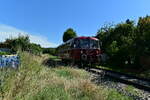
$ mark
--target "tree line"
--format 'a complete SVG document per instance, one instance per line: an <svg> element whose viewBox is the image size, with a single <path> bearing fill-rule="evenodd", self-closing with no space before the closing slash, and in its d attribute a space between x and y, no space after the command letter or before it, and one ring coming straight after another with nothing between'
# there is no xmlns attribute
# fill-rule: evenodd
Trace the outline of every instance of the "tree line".
<svg viewBox="0 0 150 100"><path fill-rule="evenodd" d="M102 50L109 55L110 58L108 63L121 66L130 66L128 65L136 66L143 65L143 64L147 65L150 61L149 59L148 61L150 54L150 16L145 16L147 17L140 17L136 25L134 21L128 19L124 22L120 23L116 25L106 25L98 30L96 37L98 38L102 41L103 45L102 46Z"/></svg>
<svg viewBox="0 0 150 100"><path fill-rule="evenodd" d="M29 37L30 36L26 36L20 35L16 38L9 38L4 41L6 42L1 42L0 44L0 48L6 48L11 50L11 53L17 53L17 51L26 51L36 55L41 55L43 52L43 54L47 53L48 54L55 55L55 48L44 48L39 45L40 44L31 43ZM11 54L7 52L8 53L4 52L1 52L1 54Z"/></svg>

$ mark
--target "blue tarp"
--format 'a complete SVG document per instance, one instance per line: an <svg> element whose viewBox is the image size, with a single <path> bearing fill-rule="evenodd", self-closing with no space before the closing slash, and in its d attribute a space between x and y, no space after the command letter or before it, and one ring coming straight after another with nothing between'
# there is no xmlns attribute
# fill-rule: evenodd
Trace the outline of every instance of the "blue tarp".
<svg viewBox="0 0 150 100"><path fill-rule="evenodd" d="M20 62L19 59L18 55L4 55L0 56L0 68L5 67L10 67L17 68L18 67Z"/></svg>

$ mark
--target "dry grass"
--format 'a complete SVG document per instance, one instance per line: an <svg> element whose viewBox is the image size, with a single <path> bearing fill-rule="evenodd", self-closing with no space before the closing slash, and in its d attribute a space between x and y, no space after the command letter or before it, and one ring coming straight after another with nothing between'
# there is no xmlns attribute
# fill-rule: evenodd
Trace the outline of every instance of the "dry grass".
<svg viewBox="0 0 150 100"><path fill-rule="evenodd" d="M88 78L89 74L85 71L71 68L59 67L61 68L48 68L42 65L41 63L43 59L42 58L37 56L31 55L28 53L21 53L21 63L22 63L19 69L18 70L6 69L5 77L3 79L3 83L1 95L3 96L3 100L60 100L58 99L65 100L103 100L103 94L98 92L102 90L97 86L90 82ZM65 74L68 72L70 74ZM67 77L72 77L70 78Z"/></svg>
<svg viewBox="0 0 150 100"><path fill-rule="evenodd" d="M125 100L127 99L122 99L122 96L115 91L110 93L108 89L104 89L99 86L96 85L90 81L89 73L83 70L79 70L79 69L65 67L53 68L49 68L42 65L42 61L48 57L46 56L41 56L41 57L29 54L30 53L23 52L25 53L20 53L21 59L21 64L19 68L20 69L15 70L11 69L6 69L0 70L0 79L2 80L2 84L0 86L0 100L51 100L107 100L117 100L121 99L121 100ZM112 95L115 98L111 98ZM120 98L116 97L120 95Z"/></svg>

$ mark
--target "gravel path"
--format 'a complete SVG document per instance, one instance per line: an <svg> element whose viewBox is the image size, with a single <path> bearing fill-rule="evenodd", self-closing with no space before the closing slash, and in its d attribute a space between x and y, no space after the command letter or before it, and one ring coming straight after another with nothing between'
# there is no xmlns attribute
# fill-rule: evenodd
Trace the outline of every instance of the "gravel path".
<svg viewBox="0 0 150 100"><path fill-rule="evenodd" d="M136 88L129 85L127 85L123 83L121 83L114 79L107 77L103 74L99 75L95 74L91 74L91 79L94 83L99 84L105 87L115 89L122 94L133 98L135 100L150 100L150 92L139 89ZM127 89L129 88L127 87L133 87L131 88Z"/></svg>

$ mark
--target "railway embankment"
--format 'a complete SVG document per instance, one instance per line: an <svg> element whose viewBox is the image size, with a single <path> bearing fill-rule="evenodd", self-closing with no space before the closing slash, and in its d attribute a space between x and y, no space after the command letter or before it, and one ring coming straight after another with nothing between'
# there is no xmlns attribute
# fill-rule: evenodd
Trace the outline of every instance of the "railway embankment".
<svg viewBox="0 0 150 100"><path fill-rule="evenodd" d="M44 65L42 63L46 57L44 56L39 56L31 55L28 53L21 53L20 55L21 65L17 68L19 69L3 68L0 71L1 86L0 84L0 99L5 100L17 100L15 99L21 100L19 99L26 100L38 100L36 99L54 100L58 99L65 100L113 100L111 99L120 100L133 100L133 98L129 96L127 96L117 91L112 88L105 88L101 85L97 85L91 81L91 74L85 71L85 70L67 67L60 66L56 68L51 68Z"/></svg>
<svg viewBox="0 0 150 100"><path fill-rule="evenodd" d="M99 74L98 73L94 74L90 74L91 79L90 80L100 86L104 88L108 88L106 89L110 91L107 91L108 94L111 94L107 97L111 100L114 96L114 99L116 95L115 93L119 93L123 95L123 96L130 97L132 98L130 99L137 100L147 100L149 98L150 94L149 89L149 80L147 82L147 79L141 80L143 78L140 78L130 75L119 72L113 73L113 74L112 76L110 72L114 72L112 71L105 72L108 70L105 70L106 71ZM51 66L56 65L52 63L51 63L50 62ZM55 59L51 59L50 61L54 62L56 61L52 61ZM72 66L73 68L78 67L76 66ZM146 86L142 86L140 85L145 84ZM134 82L128 82L132 80ZM55 64L58 66L59 66L59 64ZM95 69L99 69L101 68L97 68ZM110 75L106 75L106 73L108 74ZM123 79L119 79L121 78L123 77ZM66 66L69 67L69 66L70 65ZM126 99L128 100L130 98ZM114 93L115 90L116 92ZM62 62L61 64L63 64ZM146 87L147 87L148 87L147 89ZM89 69L88 70L89 72ZM136 78L138 79L135 79ZM141 84L138 84L139 83Z"/></svg>

